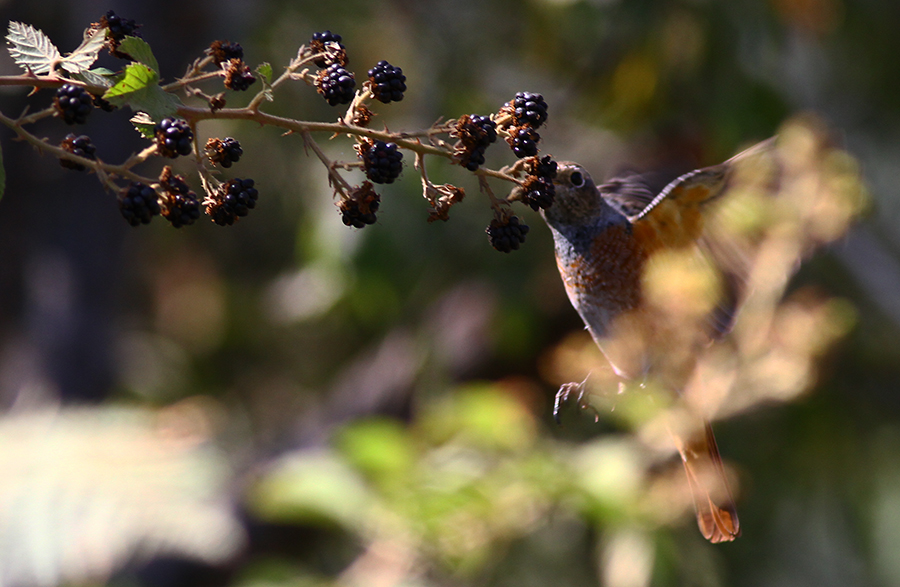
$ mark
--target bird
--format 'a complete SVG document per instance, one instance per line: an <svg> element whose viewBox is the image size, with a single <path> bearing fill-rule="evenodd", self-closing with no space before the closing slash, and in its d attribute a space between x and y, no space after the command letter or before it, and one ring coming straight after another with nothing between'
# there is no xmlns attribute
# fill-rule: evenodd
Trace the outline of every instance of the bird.
<svg viewBox="0 0 900 587"><path fill-rule="evenodd" d="M735 170L744 162L772 151L775 137L748 149L722 163L683 174L657 190L652 175L631 173L613 178L597 186L586 169L575 162L559 162L554 184L554 204L540 211L553 236L556 262L568 297L592 337L621 381L639 381L649 375L661 377L665 386L677 393L683 389L693 364L693 354L726 335L745 295L742 286L746 260L715 220L728 195ZM741 535L741 525L712 428L705 416L694 414L698 423L683 436L683 431L671 431L689 481L701 534L712 543L729 542ZM648 282L648 276L659 263L673 263L685 258L717 272L717 287L697 290L710 299L688 300L685 316L667 323L665 312L659 312L659 299L685 294ZM561 386L553 412L558 421L560 405L577 390L583 407L584 382ZM674 300L684 307L685 300Z"/></svg>

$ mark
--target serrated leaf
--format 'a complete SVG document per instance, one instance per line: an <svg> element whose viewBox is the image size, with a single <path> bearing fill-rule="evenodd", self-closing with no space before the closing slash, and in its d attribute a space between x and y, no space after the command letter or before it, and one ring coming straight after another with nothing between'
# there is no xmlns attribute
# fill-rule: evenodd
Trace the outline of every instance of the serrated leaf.
<svg viewBox="0 0 900 587"><path fill-rule="evenodd" d="M273 70L272 66L268 62L264 62L257 66L256 73L260 75L264 80L267 83L271 82L271 79L273 74Z"/></svg>
<svg viewBox="0 0 900 587"><path fill-rule="evenodd" d="M158 79L158 74L143 63L131 63L125 69L124 76L121 80L108 90L104 94L103 98L118 106L124 105L127 100L127 95L144 89L157 83Z"/></svg>
<svg viewBox="0 0 900 587"><path fill-rule="evenodd" d="M104 68L97 68L73 74L73 77L91 85L109 88L119 81L116 73Z"/></svg>
<svg viewBox="0 0 900 587"><path fill-rule="evenodd" d="M61 67L72 74L78 74L89 69L96 60L100 51L103 47L106 41L105 29L96 29L88 28L84 34L84 39L80 46L70 54L63 58L61 63Z"/></svg>
<svg viewBox="0 0 900 587"><path fill-rule="evenodd" d="M142 63L158 74L159 72L159 65L148 43L139 37L128 36L123 39L117 48L117 51L128 55L135 61Z"/></svg>
<svg viewBox="0 0 900 587"><path fill-rule="evenodd" d="M145 111L155 120L160 120L175 113L181 102L177 97L164 91L158 84L158 74L143 63L132 63L126 67L124 77L104 94L103 98L116 106L128 106L135 111Z"/></svg>
<svg viewBox="0 0 900 587"><path fill-rule="evenodd" d="M139 112L129 120L137 131L146 139L150 139L154 138L155 132L155 123L152 117L147 112Z"/></svg>
<svg viewBox="0 0 900 587"><path fill-rule="evenodd" d="M10 54L16 63L24 69L29 69L36 74L50 73L52 64L59 61L61 57L59 50L43 32L29 25L14 21L10 21L6 39L12 45L9 49Z"/></svg>

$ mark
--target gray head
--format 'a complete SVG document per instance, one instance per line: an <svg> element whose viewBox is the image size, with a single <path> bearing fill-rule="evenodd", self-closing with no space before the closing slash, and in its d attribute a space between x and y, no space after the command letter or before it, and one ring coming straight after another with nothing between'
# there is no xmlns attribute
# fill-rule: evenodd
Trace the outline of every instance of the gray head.
<svg viewBox="0 0 900 587"><path fill-rule="evenodd" d="M605 201L601 196L590 174L579 164L572 162L559 162L557 174L554 180L556 193L553 205L545 210L541 210L541 214L550 226L558 228L565 225L574 226L593 223L601 216L616 213Z"/></svg>

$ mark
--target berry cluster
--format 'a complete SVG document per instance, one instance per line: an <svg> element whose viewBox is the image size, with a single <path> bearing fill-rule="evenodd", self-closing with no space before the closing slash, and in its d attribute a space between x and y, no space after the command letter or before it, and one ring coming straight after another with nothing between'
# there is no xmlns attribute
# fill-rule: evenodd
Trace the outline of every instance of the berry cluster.
<svg viewBox="0 0 900 587"><path fill-rule="evenodd" d="M243 153L240 143L235 139L231 137L227 137L224 139L210 138L205 145L205 152L210 162L214 165L220 165L224 168L230 168L233 163L238 162Z"/></svg>
<svg viewBox="0 0 900 587"><path fill-rule="evenodd" d="M189 155L192 150L192 144L194 136L190 127L186 121L182 119L171 117L166 117L155 126L155 137L159 153L163 156L170 158L175 158L180 155Z"/></svg>
<svg viewBox="0 0 900 587"><path fill-rule="evenodd" d="M547 104L541 94L526 92L518 92L512 102L514 126L520 126L529 125L535 129L539 128L547 119Z"/></svg>
<svg viewBox="0 0 900 587"><path fill-rule="evenodd" d="M518 92L514 99L505 105L498 114L505 118L504 127L508 128L507 141L516 156L520 158L535 156L538 151L537 143L541 140L536 130L547 121L547 105L541 95L529 92Z"/></svg>
<svg viewBox="0 0 900 587"><path fill-rule="evenodd" d="M325 98L329 105L346 104L350 103L354 97L356 84L353 73L350 72L338 63L333 63L325 69L319 71L315 83L318 92Z"/></svg>
<svg viewBox="0 0 900 587"><path fill-rule="evenodd" d="M359 144L357 148L368 178L375 183L384 184L392 183L399 175L402 170L402 163L403 153L398 149L398 145L392 142L388 143L379 140L373 141L368 140Z"/></svg>
<svg viewBox="0 0 900 587"><path fill-rule="evenodd" d="M215 40L205 52L213 57L215 64L218 65L236 59L242 60L244 55L242 46L237 43L232 43L225 41Z"/></svg>
<svg viewBox="0 0 900 587"><path fill-rule="evenodd" d="M497 140L496 123L488 117L473 114L463 116L459 118L451 135L458 138L458 142L454 147L454 156L462 166L469 170L474 171L485 162L484 154L487 147Z"/></svg>
<svg viewBox="0 0 900 587"><path fill-rule="evenodd" d="M523 192L522 201L534 210L549 208L553 203L555 196L555 188L553 181L557 173L557 164L548 154L539 159L535 156L526 160L526 168L528 175L522 185Z"/></svg>
<svg viewBox="0 0 900 587"><path fill-rule="evenodd" d="M137 226L140 224L149 224L153 216L160 214L161 210L157 194L151 187L139 182L132 182L125 191L120 203L120 210L126 221L133 226Z"/></svg>
<svg viewBox="0 0 900 587"><path fill-rule="evenodd" d="M224 84L226 88L236 91L246 91L255 81L255 77L248 66L239 58L233 58L227 62L227 66L225 69L225 79Z"/></svg>
<svg viewBox="0 0 900 587"><path fill-rule="evenodd" d="M337 206L342 216L342 222L347 226L359 228L376 223L376 213L379 207L380 197L374 190L372 183L367 181L357 187L346 197L341 199Z"/></svg>
<svg viewBox="0 0 900 587"><path fill-rule="evenodd" d="M163 198L162 215L176 228L194 223L201 216L200 203L195 192L190 189L183 176L173 174L170 166L165 166L160 177L160 186L163 191Z"/></svg>
<svg viewBox="0 0 900 587"><path fill-rule="evenodd" d="M54 105L57 112L63 119L66 124L84 124L93 107L93 96L83 88L72 84L64 84L57 91L54 100Z"/></svg>
<svg viewBox="0 0 900 587"><path fill-rule="evenodd" d="M255 207L259 195L252 179L243 179L235 178L222 185L218 191L204 202L206 212L217 225L232 225L240 217L246 216L251 208Z"/></svg>
<svg viewBox="0 0 900 587"><path fill-rule="evenodd" d="M513 128L510 136L507 141L516 157L521 158L529 157L537 155L538 151L537 144L541 138L534 129L526 125L527 126L515 127Z"/></svg>
<svg viewBox="0 0 900 587"><path fill-rule="evenodd" d="M344 46L341 43L342 38L339 34L333 33L329 30L322 32L317 32L313 34L309 44L312 54L319 56L314 60L314 64L321 69L333 63L337 63L343 66L347 65L348 61Z"/></svg>
<svg viewBox="0 0 900 587"><path fill-rule="evenodd" d="M509 253L513 250L517 250L521 244L525 242L525 237L529 230L527 225L519 223L519 219L515 215L507 217L495 217L486 230L489 242L493 248L501 252Z"/></svg>
<svg viewBox="0 0 900 587"><path fill-rule="evenodd" d="M407 88L405 83L406 77L402 72L401 68L393 66L388 61L382 60L377 63L376 66L368 70L368 77L372 84L372 91L376 99L386 104L392 101L401 101Z"/></svg>
<svg viewBox="0 0 900 587"><path fill-rule="evenodd" d="M86 135L76 136L70 132L65 138L60 145L61 148L70 153L91 160L95 160L96 147L92 143L90 138ZM85 166L77 162L60 158L60 164L65 168L80 171L85 171Z"/></svg>
<svg viewBox="0 0 900 587"><path fill-rule="evenodd" d="M133 20L120 17L111 10L101 19L99 25L101 28L105 26L108 30L107 41L107 48L112 55L118 58L128 59L129 56L117 50L122 40L129 36L141 36L137 29L140 26Z"/></svg>

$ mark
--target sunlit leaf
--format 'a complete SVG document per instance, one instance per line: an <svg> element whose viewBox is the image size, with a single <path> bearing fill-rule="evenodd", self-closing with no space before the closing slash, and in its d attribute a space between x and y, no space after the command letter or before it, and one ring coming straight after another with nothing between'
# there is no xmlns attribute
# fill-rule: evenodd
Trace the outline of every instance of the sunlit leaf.
<svg viewBox="0 0 900 587"><path fill-rule="evenodd" d="M117 47L117 51L128 55L134 60L145 65L158 74L159 72L159 66L150 46L146 41L138 37L129 36L124 38Z"/></svg>
<svg viewBox="0 0 900 587"><path fill-rule="evenodd" d="M9 51L16 64L37 74L44 74L51 72L51 64L60 60L61 56L59 50L43 32L29 25L10 20L7 39L10 44Z"/></svg>
<svg viewBox="0 0 900 587"><path fill-rule="evenodd" d="M117 83L102 96L115 106L128 106L135 111L145 111L155 120L159 120L175 113L180 103L177 97L165 91L157 85L158 79L158 74L143 63L133 63L126 67L124 78Z"/></svg>
<svg viewBox="0 0 900 587"><path fill-rule="evenodd" d="M63 58L60 65L65 70L73 74L77 74L88 70L96 60L99 53L106 41L105 34L103 29L87 29L82 43L75 51Z"/></svg>
<svg viewBox="0 0 900 587"><path fill-rule="evenodd" d="M135 116L130 119L130 121L137 131L141 134L143 138L150 139L154 138L155 122L146 112L138 112Z"/></svg>

